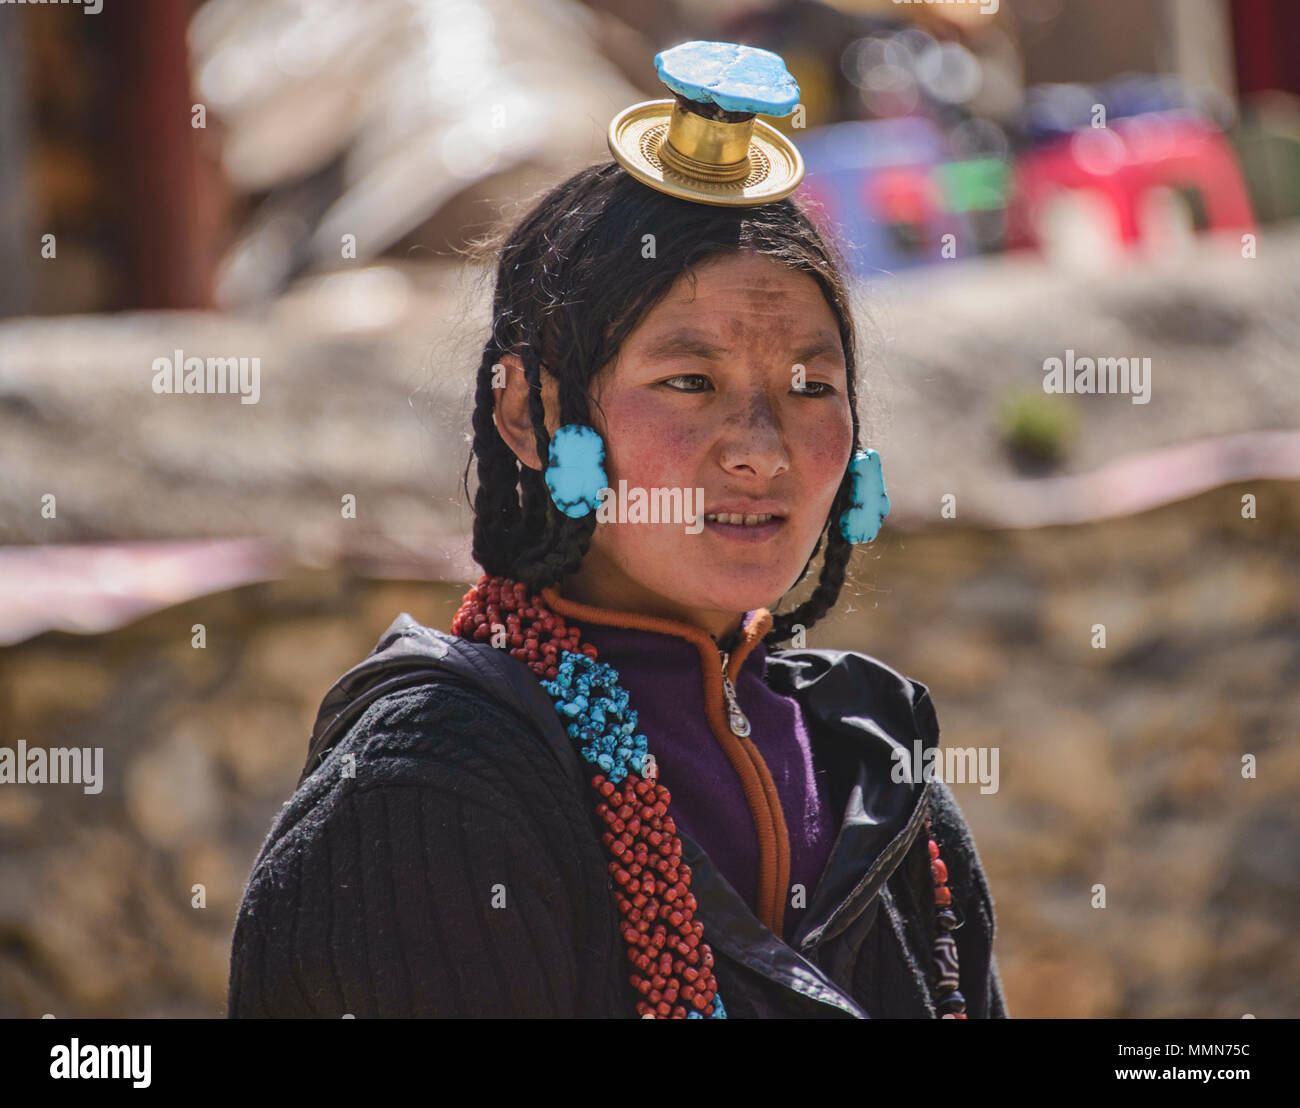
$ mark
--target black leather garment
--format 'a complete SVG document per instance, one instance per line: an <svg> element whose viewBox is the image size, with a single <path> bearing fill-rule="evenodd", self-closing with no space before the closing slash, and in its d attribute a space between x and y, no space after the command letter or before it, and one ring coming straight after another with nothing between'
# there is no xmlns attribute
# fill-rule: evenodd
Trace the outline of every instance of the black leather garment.
<svg viewBox="0 0 1300 1108"><path fill-rule="evenodd" d="M821 879L808 896L808 910L789 944L765 927L695 843L681 835L706 941L712 945L720 994L730 1018L936 1018L932 990L935 913L924 817L929 812L953 893L961 988L970 1019L1007 1016L993 951L994 908L973 841L950 788L942 782L894 782L895 750L904 749L910 767L914 740L926 751L939 744L937 719L926 688L861 652L804 649L769 652L764 678L773 689L800 701L818 767L825 767L840 828ZM450 688L483 700L485 716L514 722L549 752L560 779L572 785L544 803L591 826L591 837L565 865L577 868L589 919L584 922L586 956L601 961L584 987L607 995L582 999L552 1015L635 1015L636 994L630 985L613 893L588 782L590 773L532 671L504 652L423 626L403 612L370 656L338 680L321 705L297 793L277 818L255 865L235 936L234 967L241 943L251 943L260 926L251 906L259 872L285 834L322 795L321 782L333 778L349 731L380 702L414 692L434 699ZM232 1004L230 1015L334 1014L302 1000L277 1011ZM408 1012L377 997L375 1010L421 1015L429 1005ZM298 980L300 994L327 990ZM263 968L275 963L263 951L256 960Z"/></svg>

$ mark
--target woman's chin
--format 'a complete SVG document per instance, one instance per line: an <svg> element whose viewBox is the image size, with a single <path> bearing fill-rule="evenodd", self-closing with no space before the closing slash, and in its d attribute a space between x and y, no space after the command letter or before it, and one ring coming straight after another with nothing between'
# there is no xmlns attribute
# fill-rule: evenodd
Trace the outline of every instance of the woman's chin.
<svg viewBox="0 0 1300 1108"><path fill-rule="evenodd" d="M778 603L783 593L782 584L789 576L775 575L768 566L760 573L730 572L716 565L701 567L697 574L686 567L664 586L682 607L686 607L739 613L765 607L769 609ZM687 594L681 587L689 582L691 586Z"/></svg>

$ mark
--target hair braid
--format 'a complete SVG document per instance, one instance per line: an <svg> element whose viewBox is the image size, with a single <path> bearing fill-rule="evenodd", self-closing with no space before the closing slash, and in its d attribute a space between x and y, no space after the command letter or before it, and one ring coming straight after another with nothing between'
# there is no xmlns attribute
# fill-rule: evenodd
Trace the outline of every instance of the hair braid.
<svg viewBox="0 0 1300 1108"><path fill-rule="evenodd" d="M474 498L474 516L472 556L490 574L506 573L514 558L520 538L521 508L517 490L520 466L517 458L500 434L493 417L495 406L493 376L496 359L491 349L485 352L479 371L472 424L474 431L473 455L477 457L478 486Z"/></svg>
<svg viewBox="0 0 1300 1108"><path fill-rule="evenodd" d="M854 547L843 535L839 522L841 514L851 503L851 472L847 470L832 506L826 539L827 545L817 587L809 598L792 611L775 617L772 628L763 640L767 646L773 647L791 637L797 625L806 629L815 624L836 604L845 579L846 572Z"/></svg>

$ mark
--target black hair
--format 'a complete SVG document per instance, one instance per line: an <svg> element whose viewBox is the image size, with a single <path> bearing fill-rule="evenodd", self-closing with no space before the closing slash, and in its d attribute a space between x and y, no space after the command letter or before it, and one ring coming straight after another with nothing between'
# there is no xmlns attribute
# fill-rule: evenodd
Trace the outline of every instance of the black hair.
<svg viewBox="0 0 1300 1108"><path fill-rule="evenodd" d="M592 377L616 355L623 341L680 276L708 258L741 251L756 252L815 278L837 321L846 364L854 452L860 449L856 391L856 338L842 257L790 198L754 207L720 207L677 199L641 184L612 161L587 167L549 191L504 238L497 260L491 329L477 370L471 454L465 470L465 493L470 463L477 458L472 555L487 573L522 581L534 593L579 570L596 528L595 512L575 520L554 509L542 472L522 464L495 425L494 367L509 353L520 357L530 391L529 402L539 458L545 463L550 448L541 388L542 367L558 382L560 424L591 425L588 388ZM853 547L840 533L839 518L851 501L851 479L847 465L830 513L799 580L804 579L825 542L823 564L815 592L793 611L777 616L765 642L771 647L791 637L796 626L810 628L837 603ZM643 249L643 235L654 235L652 252Z"/></svg>

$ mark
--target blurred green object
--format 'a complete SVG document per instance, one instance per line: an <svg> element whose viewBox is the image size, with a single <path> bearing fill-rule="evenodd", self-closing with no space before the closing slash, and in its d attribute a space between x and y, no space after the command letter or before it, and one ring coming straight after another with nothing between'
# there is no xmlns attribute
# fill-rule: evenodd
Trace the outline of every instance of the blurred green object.
<svg viewBox="0 0 1300 1108"><path fill-rule="evenodd" d="M1259 97L1242 112L1242 121L1231 133L1257 218L1262 222L1276 222L1300 217L1300 99L1280 92L1274 92Z"/></svg>
<svg viewBox="0 0 1300 1108"><path fill-rule="evenodd" d="M1000 210L1005 207L1010 168L1002 158L984 158L945 163L937 168L936 172L949 211L959 212Z"/></svg>
<svg viewBox="0 0 1300 1108"><path fill-rule="evenodd" d="M1052 466L1063 458L1073 440L1077 426L1075 412L1067 397L1018 388L1006 394L999 405L998 422L1005 445L1015 459L1031 467Z"/></svg>

